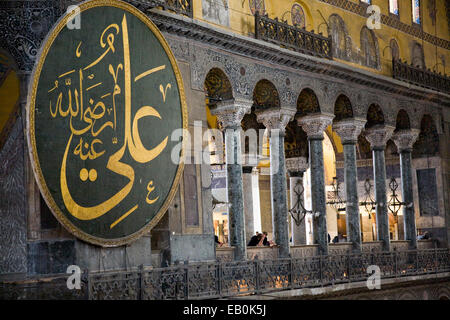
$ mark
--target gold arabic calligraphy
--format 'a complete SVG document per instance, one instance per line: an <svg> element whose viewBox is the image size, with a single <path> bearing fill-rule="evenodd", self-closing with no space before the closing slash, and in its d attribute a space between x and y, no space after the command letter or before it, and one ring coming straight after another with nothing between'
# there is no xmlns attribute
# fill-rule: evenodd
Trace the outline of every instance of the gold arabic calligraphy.
<svg viewBox="0 0 450 320"><path fill-rule="evenodd" d="M60 173L60 183L62 198L67 209L76 218L82 220L91 220L99 217L107 213L125 199L132 189L135 181L135 172L132 166L121 161L126 150L137 163L147 163L158 157L167 146L168 140L168 135L155 147L147 150L142 143L138 128L138 121L145 117L154 117L162 119L157 110L150 106L142 106L132 117L132 103L131 88L132 84L129 41L126 15L124 14L120 27L116 24L112 24L105 28L100 37L100 46L105 50L98 58L85 67L78 70L71 70L62 74L57 78L62 78L71 75L77 75L79 79L79 88L73 90L74 101L72 101L72 90L68 89L68 104L66 109L63 105L63 92L57 94L56 103L53 107L50 100L50 113L52 118L60 117L64 118L69 117L69 124L71 133L66 145L62 161ZM97 136L109 127L114 131L113 144L117 144L119 140L117 136L117 113L116 96L123 94L124 100L124 118L123 145L113 154L109 158L106 165L107 169L128 179L128 183L114 195L101 203L89 207L78 204L73 198L68 186L67 165L72 142L77 144L72 154L83 160L94 160L103 156L107 150L102 150L103 141ZM102 82L97 81L88 88L83 89L84 73L99 63L109 54L114 54L116 50L115 36L122 32L123 61L115 66L109 63L108 70L114 82L114 86L111 92L107 92L101 98L112 97L112 107L108 108L102 100L94 104L93 98L83 102L84 89L86 91L101 87ZM148 192L145 202L150 205L157 201L158 197L152 199L151 194L155 187L152 180L145 186ZM165 69L165 64L146 71L135 77L134 82L154 73ZM137 209L139 205L136 205L111 224L111 229ZM160 88L165 103L167 90L171 88L170 82L164 89L161 83ZM77 46L75 54L77 58L82 56L82 41ZM106 114L110 116L112 112L113 120L99 124ZM118 80L120 74L124 76L124 88L119 87ZM89 133L92 137L90 144L81 136ZM60 83L57 79L49 93L59 88ZM80 121L85 125L81 129L76 126L74 120ZM93 80L96 76L91 72L86 78ZM83 180L86 180L86 169L83 169ZM72 80L66 79L66 85L70 85ZM95 169L95 174L91 181L97 178Z"/></svg>

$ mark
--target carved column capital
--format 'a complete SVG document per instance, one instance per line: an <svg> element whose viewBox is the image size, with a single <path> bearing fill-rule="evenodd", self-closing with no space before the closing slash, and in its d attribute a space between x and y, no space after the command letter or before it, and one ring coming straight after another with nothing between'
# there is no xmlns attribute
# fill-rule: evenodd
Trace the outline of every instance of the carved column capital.
<svg viewBox="0 0 450 320"><path fill-rule="evenodd" d="M386 146L387 141L391 138L392 135L395 128L391 126L385 125L377 125L371 128L370 128L365 131L366 138L370 144L372 149L384 149Z"/></svg>
<svg viewBox="0 0 450 320"><path fill-rule="evenodd" d="M295 114L296 110L292 109L282 108L270 108L268 109L261 110L256 110L255 113L257 116L257 121L264 124L264 126L269 130L269 134L273 130L279 130L280 134L284 134L286 126Z"/></svg>
<svg viewBox="0 0 450 320"><path fill-rule="evenodd" d="M305 172L308 168L309 167L308 160L306 157L297 157L293 158L287 158L286 161L286 169L289 173L291 176L291 173Z"/></svg>
<svg viewBox="0 0 450 320"><path fill-rule="evenodd" d="M221 101L210 107L211 114L218 117L219 126L221 130L229 128L238 128L241 126L241 122L245 114L250 113L253 102L254 101L242 99L231 99L227 100Z"/></svg>
<svg viewBox="0 0 450 320"><path fill-rule="evenodd" d="M338 122L333 123L333 130L339 135L341 139L343 144L356 143L361 132L367 120L355 118L350 119L345 119Z"/></svg>
<svg viewBox="0 0 450 320"><path fill-rule="evenodd" d="M397 147L399 152L406 151L412 151L413 146L419 135L420 131L421 130L415 129L408 129L406 130L400 130L396 132L392 135L392 139L395 143Z"/></svg>
<svg viewBox="0 0 450 320"><path fill-rule="evenodd" d="M302 128L306 133L309 139L323 139L323 134L326 129L332 122L334 115L325 113L319 113L296 118L298 125L302 127Z"/></svg>

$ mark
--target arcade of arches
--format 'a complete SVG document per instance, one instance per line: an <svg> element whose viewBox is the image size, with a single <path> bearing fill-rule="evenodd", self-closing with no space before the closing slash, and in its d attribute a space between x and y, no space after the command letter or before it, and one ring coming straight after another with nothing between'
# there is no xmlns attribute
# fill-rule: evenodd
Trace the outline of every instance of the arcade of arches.
<svg viewBox="0 0 450 320"><path fill-rule="evenodd" d="M321 106L313 88L304 88L298 97L296 109L284 109L280 107L279 94L273 83L266 79L259 80L254 89L252 101L237 102L233 97L231 84L224 72L215 67L208 72L205 82L207 123L209 129L234 129L241 134L241 139L233 141L241 145L242 170L236 174L242 177L243 185L237 191L229 184L231 179L226 160L230 151L225 146L228 141L221 145L222 156L218 156L217 139L210 139L214 232L221 243L233 246L246 245L236 236L243 230L233 230L233 226L244 229L246 243L257 232L268 231L268 237L281 246L321 244L325 249L328 242L358 242L353 248L358 249L362 242L385 241L386 247L391 240L410 240L410 247L416 247L416 236L422 232L416 228L415 212L420 212L418 217L436 214L429 198L420 197L420 210L414 211L413 188L411 177L412 163L422 157L430 158L439 153L439 140L435 123L429 114L423 114L420 130L411 128L408 112L401 108L396 115L395 126L387 125L382 107L375 103L368 106L365 118L354 116L352 103L347 95L341 94L336 97L334 104L334 114L321 113ZM281 133L276 139L284 139L283 155L274 155L280 159L285 159L285 171L281 172L281 191L286 193L286 199L274 190L278 185L271 170L272 131L277 130ZM294 216L297 197L301 197L303 220L299 226ZM235 208L232 197L239 199L244 214L238 219L231 208ZM321 227L314 214L314 209L325 205L325 213ZM258 148L250 148L247 132L252 129L259 133L258 139L252 141ZM286 201L287 208L279 219L281 213L271 206L277 202ZM404 203L410 200L409 208L399 210L393 199ZM421 179L421 172L431 172L435 169L417 170L417 179ZM311 172L311 162L315 165L315 172ZM228 118L232 109L233 119ZM384 207L375 203L387 203ZM323 232L322 238L315 233ZM324 199L317 201L324 194Z"/></svg>
<svg viewBox="0 0 450 320"><path fill-rule="evenodd" d="M190 131L195 133L197 123L210 133L209 141L199 139L208 150L210 163L186 164L176 195L163 217L151 232L128 246L101 249L83 242L64 229L55 219L40 196L29 159L25 125L29 85L38 53L46 36L71 1L25 1L9 1L0 11L2 17L18 17L0 20L0 199L0 232L0 267L2 273L47 274L57 272L42 257L70 265L76 263L95 271L129 268L128 261L114 257L132 257L136 268L140 264L163 266L163 262L220 260L212 234L217 235L237 260L246 258L247 244L254 232L268 232L268 238L276 243L279 257L293 256L294 248L319 248L307 252L308 256L337 247L349 247L356 252L372 246L386 250L415 248L425 244L416 238L428 231L432 235L433 245L447 247L450 234L450 97L446 89L415 85L393 76L393 58L447 75L445 65L449 60L447 20L444 1L436 1L435 25L423 4L421 17L422 29L411 26L411 2L399 2L399 19L388 16L388 1L379 1L383 16L381 30L370 30L366 27L365 4L361 1L335 1L313 0L185 1L192 4L190 14L156 8L144 10L149 1L127 1L141 8L161 31L176 59L184 84ZM255 12L286 23L309 34L322 34L332 43L329 57L255 37ZM330 244L328 238L339 240L338 245ZM53 248L64 248L64 254Z"/></svg>

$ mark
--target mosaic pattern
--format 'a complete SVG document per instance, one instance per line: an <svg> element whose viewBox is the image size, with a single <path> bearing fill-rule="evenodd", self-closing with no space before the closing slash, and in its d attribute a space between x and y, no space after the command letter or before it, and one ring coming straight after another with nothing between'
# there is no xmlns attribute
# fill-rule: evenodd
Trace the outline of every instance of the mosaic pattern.
<svg viewBox="0 0 450 320"><path fill-rule="evenodd" d="M269 81L264 79L258 82L253 93L254 104L257 109L264 108L264 109L269 108L280 108L280 100L278 92L275 86Z"/></svg>
<svg viewBox="0 0 450 320"><path fill-rule="evenodd" d="M329 24L330 32L332 36L332 44L333 56L340 59L347 60L351 60L352 48L352 42L350 37L348 33L346 25L344 21L340 16L336 14L332 14L329 18Z"/></svg>
<svg viewBox="0 0 450 320"><path fill-rule="evenodd" d="M308 114L320 112L320 108L318 100L313 90L306 88L300 94L297 103L297 116L304 116Z"/></svg>
<svg viewBox="0 0 450 320"><path fill-rule="evenodd" d="M366 128L369 128L375 125L384 124L385 121L383 112L379 106L375 104L371 104L373 105L370 105L367 113L367 119Z"/></svg>
<svg viewBox="0 0 450 320"><path fill-rule="evenodd" d="M373 30L369 30L365 25L361 31L360 39L361 41L361 48L363 56L362 64L372 68L379 68L379 56L378 43L375 35Z"/></svg>
<svg viewBox="0 0 450 320"><path fill-rule="evenodd" d="M353 112L351 103L349 99L349 98L344 95L340 95L337 99L335 104L335 108L334 110L335 116L334 121L339 121L348 118L352 118L353 116Z"/></svg>
<svg viewBox="0 0 450 320"><path fill-rule="evenodd" d="M8 51L15 58L16 62L21 70L31 71L34 65L34 62L42 41L54 23L62 13L56 1L47 1L2 1L4 3L0 9L0 47Z"/></svg>
<svg viewBox="0 0 450 320"><path fill-rule="evenodd" d="M410 120L408 115L406 111L403 109L401 109L398 113L396 120L396 130L406 130L411 128L410 124Z"/></svg>
<svg viewBox="0 0 450 320"><path fill-rule="evenodd" d="M304 12L302 7L298 4L294 4L291 9L291 14L292 24L295 26L299 28L305 28L306 24L306 21Z"/></svg>
<svg viewBox="0 0 450 320"><path fill-rule="evenodd" d="M252 13L254 15L255 15L257 11L260 15L264 15L266 13L265 8L265 1L263 0L249 0L249 6Z"/></svg>
<svg viewBox="0 0 450 320"><path fill-rule="evenodd" d="M307 135L297 123L297 121L290 121L286 127L285 140L284 139L285 153L285 157L287 158L304 157L308 158L308 148Z"/></svg>
<svg viewBox="0 0 450 320"><path fill-rule="evenodd" d="M445 39L439 38L423 31L423 30L414 26L401 22L397 17L393 17L388 15L381 14L381 23L388 26L428 42L434 45L450 50L450 41ZM353 2L349 0L318 0L320 1L340 8L351 12L359 15L363 17L367 17L366 10L366 5L362 5L358 3Z"/></svg>
<svg viewBox="0 0 450 320"><path fill-rule="evenodd" d="M226 100L234 98L232 92L231 84L224 72L218 68L214 68L207 74L205 82L205 90L208 94L209 99L216 100Z"/></svg>

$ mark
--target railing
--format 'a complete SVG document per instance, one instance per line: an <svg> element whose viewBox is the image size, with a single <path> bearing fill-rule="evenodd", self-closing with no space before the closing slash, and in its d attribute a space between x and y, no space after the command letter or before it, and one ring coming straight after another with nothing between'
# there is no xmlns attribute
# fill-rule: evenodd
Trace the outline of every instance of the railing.
<svg viewBox="0 0 450 320"><path fill-rule="evenodd" d="M140 0L138 3L148 8L156 7L160 7L164 10L174 11L178 14L185 15L191 18L193 17L193 11L192 0ZM134 0L133 1L138 2Z"/></svg>
<svg viewBox="0 0 450 320"><path fill-rule="evenodd" d="M321 34L316 34L297 27L291 26L284 22L279 21L278 18L271 19L266 15L262 16L257 13L255 15L255 38L274 43L283 47L306 54L325 58L332 59L332 44L331 37L325 37Z"/></svg>
<svg viewBox="0 0 450 320"><path fill-rule="evenodd" d="M438 74L433 72L428 69L425 69L408 64L399 60L393 59L393 78L426 88L432 89L446 93L450 93L450 78L445 75Z"/></svg>
<svg viewBox="0 0 450 320"><path fill-rule="evenodd" d="M433 250L378 252L365 252L358 254L335 255L285 259L261 260L189 264L165 268L144 270L83 274L81 290L69 290L66 286L67 275L62 275L49 280L27 281L27 283L0 283L0 299L6 299L134 299L152 300L171 299L204 299L230 297L241 295L259 294L284 290L324 286L342 283L365 281L368 277L367 268L373 264L380 268L382 278L393 278L450 272L449 249L435 249Z"/></svg>

